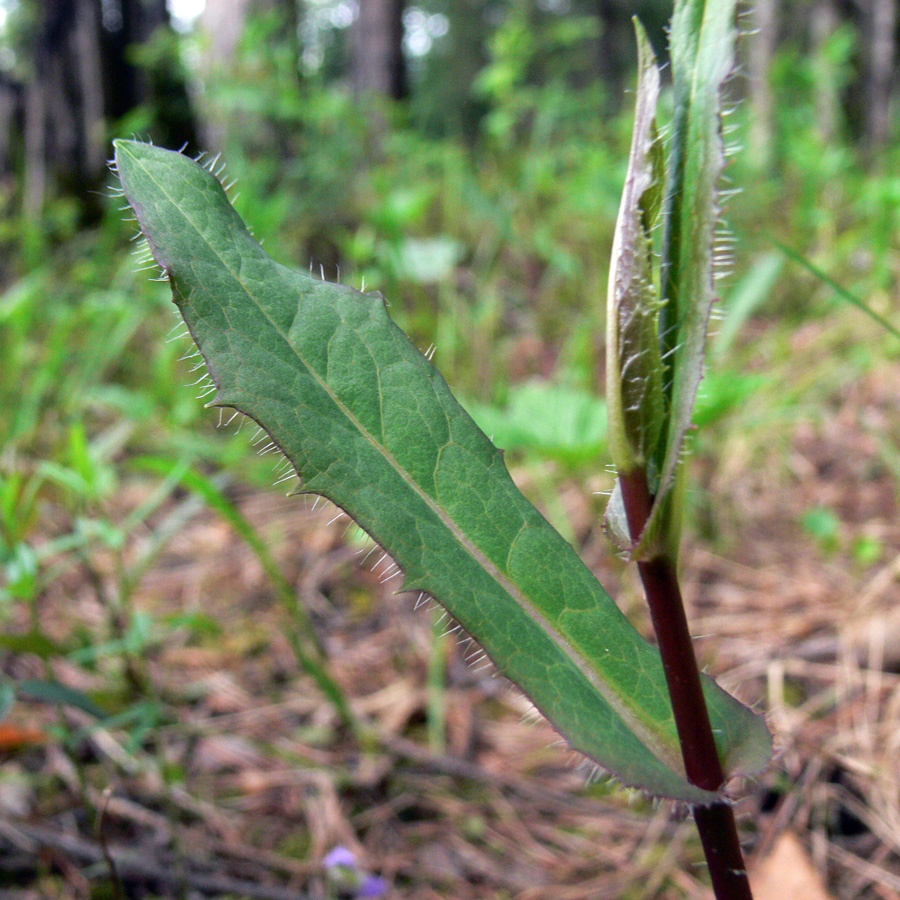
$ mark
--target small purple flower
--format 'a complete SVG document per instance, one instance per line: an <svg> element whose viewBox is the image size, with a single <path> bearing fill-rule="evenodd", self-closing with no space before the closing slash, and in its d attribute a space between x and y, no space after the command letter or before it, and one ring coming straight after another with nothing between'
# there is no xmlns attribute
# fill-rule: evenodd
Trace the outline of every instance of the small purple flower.
<svg viewBox="0 0 900 900"><path fill-rule="evenodd" d="M359 870L355 854L351 850L339 844L331 850L323 859L323 865L330 880L336 887L345 892L352 892L353 896L363 898L372 898L382 896L388 889L388 883L379 876Z"/></svg>
<svg viewBox="0 0 900 900"><path fill-rule="evenodd" d="M378 897L385 893L388 889L388 885L385 879L373 874L367 874L357 890L357 897Z"/></svg>
<svg viewBox="0 0 900 900"><path fill-rule="evenodd" d="M355 854L350 850L342 845L338 845L331 850L323 859L323 864L326 869L330 869L338 867L345 867L351 869L355 869L357 864Z"/></svg>

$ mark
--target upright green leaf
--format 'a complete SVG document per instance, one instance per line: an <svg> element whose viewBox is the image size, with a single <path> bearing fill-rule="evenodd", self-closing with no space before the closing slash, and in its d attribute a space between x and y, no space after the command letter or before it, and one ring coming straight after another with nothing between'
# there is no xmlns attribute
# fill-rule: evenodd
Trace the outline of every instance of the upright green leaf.
<svg viewBox="0 0 900 900"><path fill-rule="evenodd" d="M324 495L349 514L394 557L405 573L404 590L430 593L480 642L502 673L518 684L572 745L625 781L655 794L703 804L718 797L686 781L661 664L656 650L639 636L571 548L516 489L498 452L454 399L443 378L388 317L382 296L320 281L275 263L249 234L214 176L184 156L132 141L116 141L116 161L124 190L157 261L168 275L174 299L209 366L218 391L210 405L237 408L261 424L299 472L302 491ZM770 738L762 720L707 679L704 687L728 773L757 771L769 756Z"/></svg>
<svg viewBox="0 0 900 900"><path fill-rule="evenodd" d="M654 278L652 231L658 213L664 175L663 149L656 122L656 111L661 77L643 27L635 20L639 54L639 69L634 126L627 173L614 235L607 301L606 380L610 448L615 466L620 473L630 473L636 467L645 467L658 442L660 426L664 419L661 360L658 333L659 300Z"/></svg>
<svg viewBox="0 0 900 900"><path fill-rule="evenodd" d="M606 342L606 388L611 456L621 478L638 468L646 470L657 448L666 419L663 386L663 368L659 338L660 292L654 276L653 230L659 210L665 173L665 156L655 117L660 89L660 75L651 46L639 21L634 20L638 45L638 79L633 130L628 166L614 234L607 297ZM617 480L605 513L605 529L619 549L631 552L635 543L630 532L621 493L621 482Z"/></svg>
<svg viewBox="0 0 900 900"><path fill-rule="evenodd" d="M720 215L718 184L724 164L724 150L721 132L722 84L733 68L735 0L677 0L672 20L670 40L674 106L666 187L662 211L663 231L661 269L660 345L666 370L664 389L667 400L667 425L654 458L659 484L653 485L656 501L644 534L652 534L662 517L672 512L667 497L677 473L684 437L689 427L697 389L702 376L709 316L714 297L713 280L716 230Z"/></svg>

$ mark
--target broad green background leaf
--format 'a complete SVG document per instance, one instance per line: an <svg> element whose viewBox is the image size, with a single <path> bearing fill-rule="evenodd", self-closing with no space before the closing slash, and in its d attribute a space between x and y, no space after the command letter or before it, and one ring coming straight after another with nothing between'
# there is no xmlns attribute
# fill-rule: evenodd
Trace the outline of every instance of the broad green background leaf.
<svg viewBox="0 0 900 900"><path fill-rule="evenodd" d="M323 282L275 263L249 234L214 176L184 156L132 141L116 141L116 160L124 191L157 260L170 278L174 299L209 366L219 391L210 405L237 408L261 424L298 470L302 491L321 494L346 511L393 556L405 573L404 589L431 593L482 645L502 673L518 684L572 745L631 785L693 803L709 803L717 797L686 782L661 665L656 650L637 634L577 555L515 487L497 450L455 400L442 377L388 317L382 297ZM770 738L763 721L706 678L705 688L725 768L730 773L757 771L769 758Z"/></svg>
<svg viewBox="0 0 900 900"><path fill-rule="evenodd" d="M511 386L507 405L503 408L470 402L465 404L468 412L497 447L504 449L523 449L570 464L593 463L606 455L607 412L604 400L581 389L539 381L529 381Z"/></svg>

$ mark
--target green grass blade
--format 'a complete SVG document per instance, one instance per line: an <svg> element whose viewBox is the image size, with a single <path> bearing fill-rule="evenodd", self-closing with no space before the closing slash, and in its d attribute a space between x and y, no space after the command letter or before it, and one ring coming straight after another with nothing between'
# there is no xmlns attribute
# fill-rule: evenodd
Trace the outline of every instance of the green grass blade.
<svg viewBox="0 0 900 900"><path fill-rule="evenodd" d="M834 290L842 299L858 308L893 335L900 338L900 330L892 323L877 312L814 264L799 252L772 237L773 242L786 257L804 267L814 276Z"/></svg>
<svg viewBox="0 0 900 900"><path fill-rule="evenodd" d="M174 299L209 366L218 391L210 405L237 408L261 424L299 472L302 491L323 495L347 512L392 555L405 574L403 590L432 594L482 645L502 673L519 685L571 744L631 786L694 803L712 802L717 796L686 781L658 651L640 637L571 548L516 488L498 452L455 400L441 375L388 317L383 297L320 281L275 263L249 234L214 175L179 154L131 141L116 141L116 160L123 187L154 255L169 277ZM770 740L764 721L707 679L704 687L728 773L757 771L769 758Z"/></svg>
<svg viewBox="0 0 900 900"><path fill-rule="evenodd" d="M25 679L14 683L16 694L20 696L45 702L79 709L98 719L103 719L107 716L107 712L90 698L87 694L51 678L52 679Z"/></svg>

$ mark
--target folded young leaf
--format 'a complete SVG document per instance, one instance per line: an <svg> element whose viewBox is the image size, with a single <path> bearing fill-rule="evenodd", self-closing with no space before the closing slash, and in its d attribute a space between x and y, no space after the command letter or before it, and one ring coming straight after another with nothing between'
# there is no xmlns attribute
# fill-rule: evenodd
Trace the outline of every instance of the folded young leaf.
<svg viewBox="0 0 900 900"><path fill-rule="evenodd" d="M656 122L656 110L660 86L660 77L655 58L642 26L635 20L638 45L639 69L634 126L627 173L615 229L607 298L606 381L610 446L613 462L620 473L630 473L637 467L644 468L658 443L660 427L664 419L662 379L663 365L660 356L658 326L659 304L658 289L654 282L652 232L661 196L665 169L663 149Z"/></svg>
<svg viewBox="0 0 900 900"><path fill-rule="evenodd" d="M715 237L720 215L718 184L725 162L721 128L722 87L734 64L734 24L736 0L677 0L672 20L670 39L674 107L667 182L661 217L663 222L661 273L662 304L659 321L662 358L668 369L664 384L668 405L668 422L655 459L659 482L653 487L656 501L644 533L649 536L659 529L659 519L670 513L665 500L676 475L702 374L709 317L714 297Z"/></svg>
<svg viewBox="0 0 900 900"><path fill-rule="evenodd" d="M237 409L259 422L296 468L303 492L322 494L348 513L403 567L404 589L432 594L481 644L502 673L518 685L573 746L629 784L658 795L703 805L719 797L686 781L661 664L656 650L639 636L571 548L515 487L498 452L455 400L442 377L388 317L382 296L320 281L274 262L251 236L213 175L182 155L133 141L116 141L116 162L124 190L157 261L168 275L176 302L219 390L210 405ZM759 771L768 758L771 740L763 720L706 678L705 691L725 768L731 774Z"/></svg>

